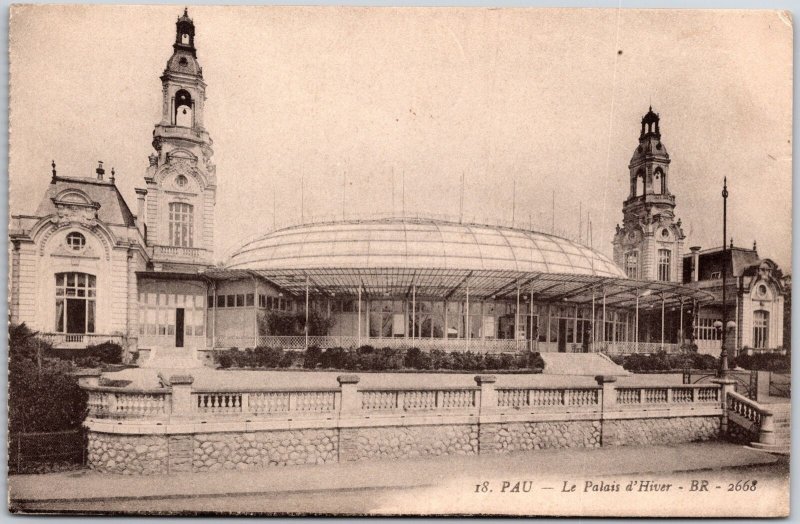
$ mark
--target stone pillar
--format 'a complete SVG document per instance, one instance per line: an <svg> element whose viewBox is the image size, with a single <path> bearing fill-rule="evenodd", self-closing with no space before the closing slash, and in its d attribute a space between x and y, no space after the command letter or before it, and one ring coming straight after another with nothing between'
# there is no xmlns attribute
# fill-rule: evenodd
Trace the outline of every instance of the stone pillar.
<svg viewBox="0 0 800 524"><path fill-rule="evenodd" d="M169 379L172 388L171 399L171 416L186 417L191 415L193 411L192 408L191 397L193 378L191 375L172 375Z"/></svg>
<svg viewBox="0 0 800 524"><path fill-rule="evenodd" d="M776 443L774 432L774 421L773 412L766 410L762 410L761 415L761 422L759 430L758 443L767 446L774 446Z"/></svg>
<svg viewBox="0 0 800 524"><path fill-rule="evenodd" d="M690 248L692 256L692 264L691 281L696 283L699 279L699 252L701 248L698 246L694 246Z"/></svg>
<svg viewBox="0 0 800 524"><path fill-rule="evenodd" d="M727 436L728 432L728 420L727 399L728 393L735 391L735 381L731 379L716 379L711 382L721 385L720 392L720 400L722 412L720 427L720 434L723 436Z"/></svg>
<svg viewBox="0 0 800 524"><path fill-rule="evenodd" d="M601 411L599 416L600 428L600 440L601 446L611 445L615 445L616 441L616 436L613 424L606 422L605 418L607 411L612 411L617 409L617 399L615 383L617 380L617 376L607 375L599 375L594 378L601 388L600 392L601 396L600 403Z"/></svg>
<svg viewBox="0 0 800 524"><path fill-rule="evenodd" d="M340 410L342 414L354 414L360 411L361 407L357 387L360 377L357 375L341 375L336 377L341 389L341 399Z"/></svg>
<svg viewBox="0 0 800 524"><path fill-rule="evenodd" d="M97 369L85 369L83 370L77 370L71 374L77 378L81 387L97 387L99 384L99 379L101 375L101 371Z"/></svg>
<svg viewBox="0 0 800 524"><path fill-rule="evenodd" d="M137 197L137 210L136 225L143 237L145 237L146 233L145 225L146 223L146 213L145 198L148 190L144 189L136 188L135 190Z"/></svg>
<svg viewBox="0 0 800 524"><path fill-rule="evenodd" d="M361 407L357 387L360 377L357 375L341 375L336 378L340 385L341 391L340 415L346 418L357 416ZM339 440L338 444L339 462L350 462L358 460L358 429L350 427L343 427L340 422L339 433Z"/></svg>
<svg viewBox="0 0 800 524"><path fill-rule="evenodd" d="M497 411L498 407L498 400L495 386L496 380L496 376L490 375L476 375L475 380L480 388L480 398L478 424L478 454L493 453L497 451L497 432L500 425L495 423L485 423L483 419L486 415Z"/></svg>

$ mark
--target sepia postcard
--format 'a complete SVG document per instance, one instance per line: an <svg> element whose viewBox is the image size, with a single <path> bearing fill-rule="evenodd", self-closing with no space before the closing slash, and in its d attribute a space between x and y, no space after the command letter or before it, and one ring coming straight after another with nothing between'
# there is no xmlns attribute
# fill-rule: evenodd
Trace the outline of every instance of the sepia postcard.
<svg viewBox="0 0 800 524"><path fill-rule="evenodd" d="M790 12L762 10L16 5L10 7L8 302L8 509L21 514L667 517L785 517L789 516L793 25Z"/></svg>

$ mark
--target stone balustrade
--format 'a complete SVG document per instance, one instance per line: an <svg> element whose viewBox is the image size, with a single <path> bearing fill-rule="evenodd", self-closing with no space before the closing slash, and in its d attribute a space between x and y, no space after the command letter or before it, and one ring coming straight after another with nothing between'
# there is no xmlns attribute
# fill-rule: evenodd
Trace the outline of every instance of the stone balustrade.
<svg viewBox="0 0 800 524"><path fill-rule="evenodd" d="M163 380L164 388L146 390L97 385L97 378L81 380L89 395L89 413L85 424L89 431L91 468L121 473L193 471L360 460L376 457L410 457L422 455L499 453L517 450L681 442L712 439L724 434L728 416L748 420L754 428L763 428L768 414L754 403L736 394L724 384L676 385L637 387L616 385L616 377L597 376L597 386L565 387L514 387L497 385L494 375L475 376L476 385L456 387L359 387L358 375L339 375L338 387L289 389L218 387L210 389L198 386L190 375L176 375ZM132 466L111 458L123 454ZM182 449L180 458L173 461L172 450Z"/></svg>

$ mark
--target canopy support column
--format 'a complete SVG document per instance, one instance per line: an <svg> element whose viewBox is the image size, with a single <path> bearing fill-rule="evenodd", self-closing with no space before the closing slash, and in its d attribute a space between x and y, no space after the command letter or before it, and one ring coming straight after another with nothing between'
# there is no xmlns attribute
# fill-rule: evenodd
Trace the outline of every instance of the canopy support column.
<svg viewBox="0 0 800 524"><path fill-rule="evenodd" d="M358 291L358 311L357 316L358 314L357 325L357 347L361 347L361 343L362 335L361 330L362 304L362 290L360 285Z"/></svg>
<svg viewBox="0 0 800 524"><path fill-rule="evenodd" d="M661 351L664 351L664 345L665 323L665 298L662 292L662 299L661 322Z"/></svg>
<svg viewBox="0 0 800 524"><path fill-rule="evenodd" d="M596 318L595 297L596 292L593 288L592 293L592 319L591 324L592 340L592 344L591 351L595 351L596 339Z"/></svg>
<svg viewBox="0 0 800 524"><path fill-rule="evenodd" d="M679 348L682 348L685 340L683 324L683 305L684 299L682 296L680 302L679 325L679 331L678 340Z"/></svg>
<svg viewBox="0 0 800 524"><path fill-rule="evenodd" d="M529 340L529 351L533 351L534 347L534 343L533 334L534 330L533 321L533 283L530 287L529 306L529 314L530 332L528 336Z"/></svg>
<svg viewBox="0 0 800 524"><path fill-rule="evenodd" d="M606 292L604 288L603 290L602 312L603 318L603 322L602 331L603 335L601 340L604 344L607 342L606 339L607 320L606 315Z"/></svg>
<svg viewBox="0 0 800 524"><path fill-rule="evenodd" d="M217 291L216 280L212 284L213 301L211 331L212 329L212 350L216 348L216 311L218 306L217 299Z"/></svg>
<svg viewBox="0 0 800 524"><path fill-rule="evenodd" d="M516 304L515 315L514 330L515 348L518 353L519 350L519 319L520 297L520 291L519 282L517 282L516 297Z"/></svg>
<svg viewBox="0 0 800 524"><path fill-rule="evenodd" d="M257 279L253 276L254 289L253 312L253 321L254 341L253 346L254 348L258 346L258 338L259 334L258 325L258 284Z"/></svg>
<svg viewBox="0 0 800 524"><path fill-rule="evenodd" d="M638 353L639 345L638 347L639 339L639 293L637 289L636 297L635 320L634 324L634 328L635 352Z"/></svg>
<svg viewBox="0 0 800 524"><path fill-rule="evenodd" d="M417 330L416 321L416 289L415 285L412 285L412 302L411 325L411 334L412 344L416 337L416 328Z"/></svg>
<svg viewBox="0 0 800 524"><path fill-rule="evenodd" d="M470 329L470 316L469 297L470 293L469 286L467 283L466 290L466 303L465 314L466 318L465 327L466 328L465 337L466 350L469 351Z"/></svg>
<svg viewBox="0 0 800 524"><path fill-rule="evenodd" d="M305 297L305 345L305 349L307 352L309 345L309 328L308 324L309 318L309 278L310 277L306 276Z"/></svg>

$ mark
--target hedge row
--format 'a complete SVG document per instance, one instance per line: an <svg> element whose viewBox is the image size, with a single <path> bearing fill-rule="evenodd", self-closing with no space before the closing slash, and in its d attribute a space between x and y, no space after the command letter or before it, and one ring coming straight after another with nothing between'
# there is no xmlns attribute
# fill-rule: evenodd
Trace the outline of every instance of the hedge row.
<svg viewBox="0 0 800 524"><path fill-rule="evenodd" d="M781 372L788 372L791 368L791 353L787 352L784 356L778 353L764 353L749 355L745 353L740 354L734 361L735 366L750 370Z"/></svg>
<svg viewBox="0 0 800 524"><path fill-rule="evenodd" d="M259 368L266 369L300 367L307 369L322 369L364 371L418 370L482 371L487 370L525 370L540 373L545 364L539 353L511 354L484 354L469 352L448 352L437 350L426 352L417 348L403 349L363 346L356 349L336 347L324 350L317 347L311 347L306 351L286 351L276 348L258 347L241 351L236 349L215 352L215 361L220 368Z"/></svg>
<svg viewBox="0 0 800 524"><path fill-rule="evenodd" d="M641 372L664 371L674 371L679 372L686 368L705 370L712 370L718 368L719 362L717 358L711 355L695 353L677 354L668 354L665 352L658 352L653 354L642 354L616 355L611 357L614 362L622 366L628 371L636 373Z"/></svg>

